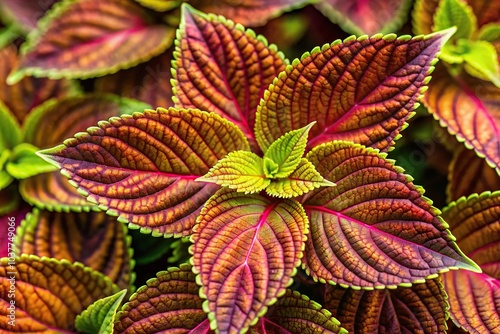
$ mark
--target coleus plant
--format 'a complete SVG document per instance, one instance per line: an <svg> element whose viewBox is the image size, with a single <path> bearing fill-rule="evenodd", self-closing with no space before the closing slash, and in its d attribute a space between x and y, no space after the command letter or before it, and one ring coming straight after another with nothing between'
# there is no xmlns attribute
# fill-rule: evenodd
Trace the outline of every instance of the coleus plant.
<svg viewBox="0 0 500 334"><path fill-rule="evenodd" d="M155 236L192 236L192 264L161 273L136 293L117 315L120 293L94 304L78 318L77 327L154 332L176 328L183 331L231 333L246 332L344 332L331 313L288 289L299 265L316 281L364 292L373 302L359 305L356 311L380 320L372 326L390 329L410 326L429 333L446 331L447 302L438 274L460 268L479 273L479 267L461 252L440 213L387 154L404 129L426 87L441 47L452 36L454 29L414 37L390 35L352 37L313 49L291 63L262 37L222 17L203 14L183 4L181 25L175 43L173 80L175 108L148 110L103 121L56 147L38 153L59 168L88 200L130 227ZM337 292L323 300L332 310L345 308L335 303ZM405 324L409 305L417 305L414 320ZM346 327L355 331L356 318L343 318ZM382 307L390 300L400 306ZM200 297L195 298L200 284Z"/></svg>

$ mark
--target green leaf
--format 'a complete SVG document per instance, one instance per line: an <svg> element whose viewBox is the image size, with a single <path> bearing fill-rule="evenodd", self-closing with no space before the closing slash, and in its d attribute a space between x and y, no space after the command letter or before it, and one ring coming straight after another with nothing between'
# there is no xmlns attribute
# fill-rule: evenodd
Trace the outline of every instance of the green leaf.
<svg viewBox="0 0 500 334"><path fill-rule="evenodd" d="M116 221L116 217L111 217L102 212L78 213L60 213L34 209L21 224L17 231L17 236L15 244L20 253L36 255L40 257L48 257L61 260L65 259L71 262L79 262L107 276L120 288L127 289L131 287L135 278L133 271L134 263L126 226Z"/></svg>
<svg viewBox="0 0 500 334"><path fill-rule="evenodd" d="M398 31L405 21L408 13L411 7L411 1L407 0L386 1L382 0L372 0L368 1L358 0L345 1L339 0L322 0L318 1L314 1L316 7L326 16L334 22L339 24L345 31L351 34L361 35L365 34L372 35L379 33L388 33Z"/></svg>
<svg viewBox="0 0 500 334"><path fill-rule="evenodd" d="M314 119L318 123L310 130L308 145L309 149L320 144L335 140L347 140L384 150L390 150L414 112L429 80L428 76L434 67L436 54L453 33L454 29L444 31L425 36L416 37L388 35L352 37L313 49L311 53L306 53L299 59L294 60L273 82L268 88L258 108L255 130L257 142L264 151L276 140L287 132L304 127Z"/></svg>
<svg viewBox="0 0 500 334"><path fill-rule="evenodd" d="M5 311L10 306L7 294L11 285L10 277L14 275L16 279L16 327L8 326L7 321L0 321L0 329L4 332L32 333L47 332L74 332L74 318L95 301L118 292L119 288L110 281L106 276L79 263L71 263L66 260L58 260L47 258L42 258L32 255L22 255L17 258L14 266L10 266L7 258L1 258L0 263L0 308Z"/></svg>
<svg viewBox="0 0 500 334"><path fill-rule="evenodd" d="M272 180L270 184L266 189L267 194L277 197L286 198L297 197L312 190L321 186L334 186L336 184L325 179L318 173L313 164L303 157L295 171L286 178L276 179Z"/></svg>
<svg viewBox="0 0 500 334"><path fill-rule="evenodd" d="M136 111L151 107L147 104L136 100L124 98L109 94L86 94L58 99L51 99L34 108L25 121L24 128L26 141L40 148L48 148L58 144L77 133L84 131L101 120L124 114L131 114ZM25 201L40 208L59 211L88 211L96 205L89 202L70 185L67 179L57 172L36 175L21 181L19 190ZM46 126L46 124L56 124L59 126Z"/></svg>
<svg viewBox="0 0 500 334"><path fill-rule="evenodd" d="M202 112L198 110L168 109L159 108L155 110L112 118L107 122L103 121L54 148L39 153L48 160L60 167L62 171L87 199L123 222L130 222L131 228L141 228L146 233L178 237L189 235L202 206L219 187L215 185L195 181L231 151L249 150L249 145L242 133L236 126L213 113Z"/></svg>
<svg viewBox="0 0 500 334"><path fill-rule="evenodd" d="M5 167L9 160L11 155L11 151L7 150L3 150L5 151L0 152L0 191L8 186L9 186L14 179L5 169Z"/></svg>
<svg viewBox="0 0 500 334"><path fill-rule="evenodd" d="M457 43L458 48L462 48L466 50L463 54L463 58L466 62L465 69L469 74L484 80L490 81L498 87L500 88L500 68L497 51L493 45L486 41L479 41L459 40Z"/></svg>
<svg viewBox="0 0 500 334"><path fill-rule="evenodd" d="M447 327L446 322L448 309L447 296L439 279L431 279L422 284L416 284L411 287L401 288L393 290L380 290L370 291L347 289L337 286L328 285L326 289L324 307L332 312L333 316L337 318L350 333L361 334L390 333L407 333L445 334Z"/></svg>
<svg viewBox="0 0 500 334"><path fill-rule="evenodd" d="M441 1L434 15L434 23L433 30L436 31L443 30L452 27L457 27L457 30L453 37L454 40L463 39L470 39L477 30L478 26L476 17L471 7L463 0L441 0Z"/></svg>
<svg viewBox="0 0 500 334"><path fill-rule="evenodd" d="M114 331L114 319L123 299L127 293L126 288L116 294L106 297L95 302L75 318L75 326L78 331L86 333L112 334Z"/></svg>
<svg viewBox="0 0 500 334"><path fill-rule="evenodd" d="M198 326L206 320L207 316L202 307L203 301L198 294L199 288L195 281L195 275L191 270L191 265L184 264L177 268L170 268L166 271L158 272L155 278L148 280L145 286L140 287L130 298L117 315L115 325L115 333L156 333L161 332L182 333L208 333L201 330ZM196 328L201 331L196 332Z"/></svg>
<svg viewBox="0 0 500 334"><path fill-rule="evenodd" d="M490 23L481 27L477 34L477 39L480 40L491 42L500 42L500 23Z"/></svg>
<svg viewBox="0 0 500 334"><path fill-rule="evenodd" d="M195 108L214 112L236 124L250 141L253 146L255 117L257 106L266 88L280 72L284 70L287 63L282 53L277 50L276 46L268 44L265 38L258 36L251 30L245 30L243 26L218 16L203 14L184 3L181 15L182 19L177 36L174 63L175 72L173 81L174 101L176 106L186 108ZM230 9L238 10L239 6ZM259 6L263 6L263 2L259 2Z"/></svg>
<svg viewBox="0 0 500 334"><path fill-rule="evenodd" d="M439 273L460 268L475 271L480 271L477 265L463 254L454 241L446 223L439 216L439 211L431 205L431 201L423 196L423 188L413 185L411 177L404 174L402 169L376 150L346 141L337 141L316 147L307 155L307 159L313 163L320 174L338 185L314 190L304 195L301 200L310 222L310 234L306 242L306 251L307 257L303 257L303 265L307 272L316 280L338 284L344 287L360 288L372 290L376 288L406 286L410 283L422 283L426 279L435 277Z"/></svg>
<svg viewBox="0 0 500 334"><path fill-rule="evenodd" d="M262 159L254 153L246 151L237 151L230 153L225 157L217 162L217 164L210 169L208 173L201 177L196 179L196 181L209 182L214 183L234 189L239 192L254 193L261 191L269 185L270 181L264 173Z"/></svg>
<svg viewBox="0 0 500 334"><path fill-rule="evenodd" d="M270 173L269 178L284 178L290 175L297 168L306 149L308 135L310 128L316 123L315 121L302 128L288 132L274 142L265 151L265 148L261 147L265 152L264 157L276 163L277 167L276 171L266 170Z"/></svg>
<svg viewBox="0 0 500 334"><path fill-rule="evenodd" d="M7 80L10 84L17 82L26 75L45 76L55 79L62 78L88 78L113 73L119 69L128 68L147 60L163 52L172 44L174 36L174 29L165 25L155 23L147 10L135 2L128 0L108 0L102 3L91 0L66 0L56 3L38 22L37 29L30 34L21 49L22 55L18 70L10 74Z"/></svg>
<svg viewBox="0 0 500 334"><path fill-rule="evenodd" d="M247 195L223 188L207 201L197 221L192 237L193 271L199 274L198 278L202 285L200 295L207 300L204 304L204 309L208 314L212 328L217 328L219 333L244 333L264 315L268 307L276 302L277 298L285 293L285 288L292 283L292 277L300 263L308 222L301 205L297 201L286 199L273 201L266 197L255 194Z"/></svg>
<svg viewBox="0 0 500 334"><path fill-rule="evenodd" d="M161 12L170 10L174 9L178 7L182 4L183 0L135 0L145 7L147 7Z"/></svg>
<svg viewBox="0 0 500 334"><path fill-rule="evenodd" d="M0 153L5 150L11 150L17 145L21 142L22 135L20 127L16 119L10 112L6 106L0 101Z"/></svg>
<svg viewBox="0 0 500 334"><path fill-rule="evenodd" d="M23 143L18 145L14 148L10 157L10 161L6 165L6 171L12 176L17 179L25 179L41 173L51 172L58 169L35 154L39 149L31 144Z"/></svg>

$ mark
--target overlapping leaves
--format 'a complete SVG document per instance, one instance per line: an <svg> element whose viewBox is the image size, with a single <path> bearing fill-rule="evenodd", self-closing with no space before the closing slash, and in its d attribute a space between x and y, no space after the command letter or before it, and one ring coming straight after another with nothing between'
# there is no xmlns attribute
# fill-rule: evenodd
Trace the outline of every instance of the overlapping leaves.
<svg viewBox="0 0 500 334"><path fill-rule="evenodd" d="M430 86L424 102L430 111L443 127L447 127L448 131L469 148L474 148L478 155L486 158L487 162L498 170L500 162L498 147L499 129L498 112L500 85L500 70L498 50L495 46L498 41L498 36L493 33L498 27L498 13L500 9L497 1L477 1L443 0L439 1L417 1L413 16L415 31L419 33L428 33L431 28L435 30L448 26L454 25L458 27L457 33L448 44L443 47L442 59L450 64L446 69L442 67L436 73L434 81Z"/></svg>
<svg viewBox="0 0 500 334"><path fill-rule="evenodd" d="M0 328L7 332L28 333L50 331L57 329L64 331L74 331L74 320L77 315L98 299L111 295L119 291L118 287L111 282L107 277L80 264L73 264L65 260L58 261L54 259L42 258L34 256L23 255L16 259L16 264L11 267L5 257L0 262L0 303L2 312L0 316ZM8 326L7 308L10 304L8 295L11 284L9 278L14 275L16 279L16 296L15 300L16 312L16 326Z"/></svg>
<svg viewBox="0 0 500 334"><path fill-rule="evenodd" d="M203 299L198 296L198 286L195 282L195 276L188 265L183 265L178 268L172 268L167 271L159 272L157 278L149 280L146 286L140 287L119 313L115 325L115 333L156 333L160 331L176 331L188 333L215 333L210 328L206 313L202 309ZM301 334L326 333L347 333L326 309L322 309L320 305L297 293L287 290L284 296L279 299L269 310L266 317L261 319L255 326L249 329L248 333L254 334L287 333Z"/></svg>
<svg viewBox="0 0 500 334"><path fill-rule="evenodd" d="M146 108L148 105L134 100L122 98L107 94L87 94L60 99L52 99L45 102L34 109L26 119L23 129L23 142L19 147L26 147L26 154L16 159L15 155L11 157L12 163L19 170L26 174L19 184L19 190L26 201L39 207L58 210L89 211L93 204L86 201L67 181L60 173L39 173L47 171L48 164L36 155L37 148L47 148L57 144L75 133L85 130L100 120ZM47 124L59 124L55 128L45 125Z"/></svg>
<svg viewBox="0 0 500 334"><path fill-rule="evenodd" d="M31 254L40 257L47 257L61 260L65 259L71 262L79 262L105 275L121 288L129 289L134 280L132 253L130 246L130 239L127 235L126 228L113 217L108 216L102 212L80 213L60 213L45 211L35 210L27 216L17 231L16 244L18 253Z"/></svg>
<svg viewBox="0 0 500 334"><path fill-rule="evenodd" d="M464 252L480 265L484 273L476 273L461 271L446 273L443 279L446 291L449 297L451 318L456 325L463 328L471 333L493 333L499 329L500 317L500 191L494 192L485 192L479 195L475 194L468 197L461 198L444 209L443 216L450 224L450 228Z"/></svg>
<svg viewBox="0 0 500 334"><path fill-rule="evenodd" d="M413 333L446 333L446 322L448 307L447 296L439 279L431 279L422 284L417 284L409 288L400 288L393 290L358 291L330 285L326 287L324 306L335 316L350 333L356 334L381 333L402 333L406 331ZM374 310L368 313L367 310Z"/></svg>
<svg viewBox="0 0 500 334"><path fill-rule="evenodd" d="M418 186L379 151L362 145L389 150L410 117L428 81L439 50L452 33L453 29L425 36L398 38L394 35L350 38L317 48L287 66L281 54L259 37L226 19L200 13L184 5L175 54L174 92L177 107L194 107L214 112L170 108L147 111L102 122L53 149L42 152L45 158L57 164L87 198L109 213L157 235L193 235L193 271L198 274L202 298L193 298L195 285L183 294L166 291L167 296L181 299L177 305L163 306L164 297L156 290L161 278L150 283L155 289L143 288L119 316L123 329L152 331L154 323L169 329L185 322L202 333L215 328L222 333L245 332L258 322L272 324L262 316L285 292L302 258L304 269L315 279L368 290L422 283L442 272L459 268L478 271L477 266L461 253L442 219ZM273 181L305 176L304 170L314 170L319 177L339 185L312 190L299 199L278 199L254 193L272 186ZM221 177L215 182L230 188L236 178L227 183L228 170L242 174L249 172L272 181L243 187L240 192L206 183L211 176ZM275 183L274 192L300 195L315 187L295 192L288 184ZM304 320L290 322L297 331L307 327ZM306 146L308 124L318 122L310 132L312 138ZM140 304L150 294L159 298L148 304ZM309 233L305 248L306 257L302 257L305 236ZM167 312L173 321L165 320L161 312ZM202 303L207 316L194 303ZM190 308L185 312L176 308L184 305ZM172 287L185 286L177 280ZM151 305L147 313L140 312ZM433 328L442 329L442 323Z"/></svg>

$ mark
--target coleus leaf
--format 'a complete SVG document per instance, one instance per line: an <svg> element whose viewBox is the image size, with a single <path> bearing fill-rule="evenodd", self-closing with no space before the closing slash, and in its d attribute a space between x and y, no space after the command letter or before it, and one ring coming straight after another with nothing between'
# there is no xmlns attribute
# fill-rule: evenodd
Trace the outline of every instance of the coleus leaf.
<svg viewBox="0 0 500 334"><path fill-rule="evenodd" d="M170 268L166 271L159 272L156 278L148 280L145 286L140 287L118 313L114 325L115 333L157 333L161 331L169 331L183 333L208 333L208 326L205 326L205 331L200 331L207 316L202 307L203 301L198 295L199 287L195 281L195 275L191 270L191 265L184 264L177 268Z"/></svg>
<svg viewBox="0 0 500 334"><path fill-rule="evenodd" d="M157 11L166 11L171 10L180 6L183 0L135 0L145 7L147 7L153 9Z"/></svg>
<svg viewBox="0 0 500 334"><path fill-rule="evenodd" d="M465 271L461 271L445 274L443 280L449 298L451 317L458 326L472 333L492 333L499 330L500 320L500 191L472 195L467 198L463 197L447 206L443 211L443 217L449 222L451 230L457 239L457 243L463 248L464 252L480 265L484 273L473 273Z"/></svg>
<svg viewBox="0 0 500 334"><path fill-rule="evenodd" d="M96 79L94 87L95 91L111 93L124 97L128 97L142 101L149 104L154 108L158 107L162 107L166 108L175 106L172 100L171 71L171 66L173 46L162 54L132 68L121 70L113 74L104 76Z"/></svg>
<svg viewBox="0 0 500 334"><path fill-rule="evenodd" d="M452 38L457 40L460 39L470 39L476 31L478 27L477 20L471 7L463 0L441 0L437 9L434 15L433 22L434 20L433 30L437 31L449 28L454 26L457 27L457 31Z"/></svg>
<svg viewBox="0 0 500 334"><path fill-rule="evenodd" d="M316 1L316 7L326 16L334 22L339 24L344 30L350 33L359 35L364 34L388 33L397 31L404 23L411 7L411 1L405 0L400 0L389 2L380 0L370 1L357 0L353 1L327 0Z"/></svg>
<svg viewBox="0 0 500 334"><path fill-rule="evenodd" d="M29 31L35 28L38 21L48 9L50 9L57 0L32 1L30 0L3 0L0 5L0 8L5 16L17 24L20 24L23 29Z"/></svg>
<svg viewBox="0 0 500 334"><path fill-rule="evenodd" d="M211 182L234 189L240 192L251 193L255 193L261 191L270 184L271 180L267 178L264 172L264 164L262 158L252 152L246 151L231 152L225 157L218 161L216 165L212 167L206 175L196 179L196 181L207 182Z"/></svg>
<svg viewBox="0 0 500 334"><path fill-rule="evenodd" d="M110 334L114 332L114 322L116 314L127 291L126 289L125 289L115 294L102 299L98 300L91 305L84 311L75 318L75 327L79 332L90 333Z"/></svg>
<svg viewBox="0 0 500 334"><path fill-rule="evenodd" d="M256 138L260 146L264 150L285 133L304 126L314 120L318 123L310 130L308 148L333 140L347 140L384 150L389 150L415 109L429 79L428 75L433 69L436 54L452 34L453 29L428 35L415 37L388 35L376 35L370 38L364 36L357 38L351 37L343 41L338 40L329 45L314 49L293 62L266 91L258 109L256 124Z"/></svg>
<svg viewBox="0 0 500 334"><path fill-rule="evenodd" d="M417 0L415 3L412 15L414 32L417 34L428 34L432 32L432 28L434 25L434 16L442 0ZM495 0L468 0L463 2L463 4L458 4L461 6L466 3L472 10L476 19L478 27L481 27L489 23L498 22L498 15L500 12L500 4ZM459 27L464 22L458 22L457 27Z"/></svg>
<svg viewBox="0 0 500 334"><path fill-rule="evenodd" d="M5 232L0 235L0 258L9 257L9 251L14 253L15 256L19 254L15 248L9 247L9 242L12 246L17 241L16 232L20 224L27 214L32 208L27 205L21 204L17 209L9 210L11 212L5 212L0 211L0 224ZM0 210L11 209L5 203L2 198L2 194L0 191Z"/></svg>
<svg viewBox="0 0 500 334"><path fill-rule="evenodd" d="M0 328L5 331L23 333L42 333L57 330L63 332L73 332L75 317L96 300L113 294L119 291L118 287L111 282L107 277L78 263L71 263L66 260L58 260L46 258L39 258L33 255L22 255L16 259L15 266L10 266L6 258L0 259L0 303L2 312L0 314ZM6 314L9 303L8 292L11 284L9 280L14 274L16 279L16 327L9 326Z"/></svg>
<svg viewBox="0 0 500 334"><path fill-rule="evenodd" d="M308 222L303 209L297 201L286 199L274 202L265 197L256 194L246 195L226 188L219 191L209 199L200 214L192 234L193 271L199 274L199 279L202 284L200 295L208 300L204 303L204 309L208 314L213 329L217 328L220 333L245 332L263 316L269 306L275 303L277 298L283 294L287 286L292 283L292 277L300 263Z"/></svg>
<svg viewBox="0 0 500 334"><path fill-rule="evenodd" d="M481 193L485 191L492 191L500 189L500 179L495 169L489 166L484 159L478 157L475 152L463 146L455 151L452 161L449 167L447 194L447 201L451 202L456 200L463 196L468 196L474 193Z"/></svg>
<svg viewBox="0 0 500 334"><path fill-rule="evenodd" d="M307 241L303 266L314 279L339 284L344 287L370 289L388 287L407 286L411 283L420 283L450 269L462 268L479 272L477 265L465 256L454 242L454 238L447 229L447 224L438 216L439 212L423 194L423 189L413 184L410 177L404 174L402 169L393 165L393 161L386 159L386 155L373 149L349 142L338 141L316 147L306 156L324 178L336 183L336 187L328 187L314 190L303 196L302 201L310 222L310 235Z"/></svg>
<svg viewBox="0 0 500 334"><path fill-rule="evenodd" d="M434 20L434 15L439 5L441 0L416 0L414 6L412 14L412 24L414 33L418 35L423 34L429 34L433 32Z"/></svg>
<svg viewBox="0 0 500 334"><path fill-rule="evenodd" d="M461 142L465 142L467 148L472 148L492 166L499 170L500 162L500 148L499 144L500 132L500 123L499 114L500 108L499 99L500 89L492 84L463 74L453 77L443 68L436 72L433 82L425 96L424 101L429 111L440 123L444 127Z"/></svg>
<svg viewBox="0 0 500 334"><path fill-rule="evenodd" d="M7 150L11 150L17 145L21 142L22 134L21 129L16 119L5 106L0 100L0 152L4 152Z"/></svg>
<svg viewBox="0 0 500 334"><path fill-rule="evenodd" d="M439 279L431 279L422 284L416 284L409 288L400 288L393 290L380 290L370 291L347 289L337 286L326 285L325 300L324 305L326 309L330 310L334 315L350 333L357 334L380 333L446 333L446 321L448 308L447 296Z"/></svg>
<svg viewBox="0 0 500 334"><path fill-rule="evenodd" d="M107 122L99 122L97 127L93 127L71 139L66 140L63 145L41 152L42 156L60 166L63 174L68 175L74 184L78 186L80 192L86 195L88 200L98 205L112 215L118 215L120 221L131 222L131 227L141 227L143 231L160 235L188 236L202 206L210 196L214 194L219 186L194 181L205 173L220 159L232 151L249 149L248 143L239 129L229 122L214 114L194 110L160 109L156 111L151 110L111 119Z"/></svg>
<svg viewBox="0 0 500 334"><path fill-rule="evenodd" d="M477 34L477 38L480 40L491 42L499 42L500 40L500 23L490 23L483 26L482 26L480 30Z"/></svg>
<svg viewBox="0 0 500 334"><path fill-rule="evenodd" d="M276 324L278 328L277 333L295 333L299 334L330 333L347 334L347 331L341 327L339 321L333 317L329 311L307 297L296 292L287 289L285 295L279 298L276 304L270 307L265 317L261 319L259 324L254 327L266 327L266 323ZM257 333L272 334L273 332L262 330Z"/></svg>
<svg viewBox="0 0 500 334"><path fill-rule="evenodd" d="M35 108L26 120L24 126L24 140L39 148L47 148L59 144L65 139L94 125L100 120L124 114L130 114L138 110L149 109L149 105L135 100L122 98L109 94L87 94L61 99L51 99ZM59 211L88 211L95 205L85 200L68 182L59 172L40 174L21 181L19 190L26 201L41 208ZM46 124L58 124L55 128Z"/></svg>
<svg viewBox="0 0 500 334"><path fill-rule="evenodd" d="M295 171L286 178L277 179L273 180L266 189L266 193L272 196L284 198L298 197L299 196L321 186L334 186L335 184L323 178L315 168L313 164L303 157Z"/></svg>
<svg viewBox="0 0 500 334"><path fill-rule="evenodd" d="M255 115L258 103L266 88L280 72L284 70L287 62L274 45L268 46L267 41L261 36L256 36L254 32L221 17L204 14L193 9L187 5L182 6L182 19L176 42L176 49L174 53L174 78L172 82L174 94L174 101L177 107L194 108L215 112L231 121L239 127L251 142L254 137Z"/></svg>
<svg viewBox="0 0 500 334"><path fill-rule="evenodd" d="M158 272L157 278L148 280L146 285L138 289L119 313L115 326L116 333L157 333L161 331L175 331L193 334L213 334L207 316L202 307L203 299L198 295L199 287L195 282L195 276L192 272L190 265L184 264L177 268L171 268L167 271ZM319 331L323 333L346 333L337 320L331 317L331 313L323 308L317 303L298 293L288 290L269 310L265 318L261 318L257 324L249 329L250 334L292 333L301 334L313 334Z"/></svg>
<svg viewBox="0 0 500 334"><path fill-rule="evenodd" d="M274 170L263 169L267 177L272 178L284 178L289 176L293 172L294 172L301 161L301 159L304 154L307 144L307 138L310 128L317 122L312 122L304 127L299 129L290 131L279 138L268 147L264 154L264 160L268 159L274 162L276 166Z"/></svg>
<svg viewBox="0 0 500 334"><path fill-rule="evenodd" d="M8 185L3 189L0 189L0 215L4 215L8 214L12 212L18 208L21 199L17 190L17 183L12 183Z"/></svg>
<svg viewBox="0 0 500 334"><path fill-rule="evenodd" d="M498 22L498 18L500 11L500 2L493 0L468 0L469 5L472 7L475 14L477 18L478 24L481 27L486 24L494 22Z"/></svg>
<svg viewBox="0 0 500 334"><path fill-rule="evenodd" d="M26 75L43 76L54 78L85 78L104 75L115 72L119 69L131 67L163 52L172 44L174 36L173 29L165 25L153 22L147 10L132 0L110 0L103 2L92 0L64 0L55 4L52 8L39 22L36 30L29 35L21 50L23 56L20 61L18 70L10 74L7 82L14 83ZM108 58L104 55L114 55Z"/></svg>
<svg viewBox="0 0 500 334"><path fill-rule="evenodd" d="M278 16L284 12L294 9L300 8L311 2L311 0L225 0L220 0L215 2L200 0L189 0L191 5L206 13L215 13L226 17L238 23L249 26L257 26L265 24L269 20Z"/></svg>
<svg viewBox="0 0 500 334"><path fill-rule="evenodd" d="M132 271L134 264L130 247L130 239L127 235L126 227L115 219L101 212L81 213L61 213L35 210L27 216L17 231L16 247L20 253L37 255L39 257L47 257L61 260L65 259L71 262L79 262L109 277L118 287L128 289L133 283L135 276Z"/></svg>
<svg viewBox="0 0 500 334"><path fill-rule="evenodd" d="M484 80L490 81L498 87L500 88L500 74L499 57L495 48L494 45L486 41L470 41L467 40L463 41L457 41L458 47L462 47L467 50L463 55L463 58L466 63L464 69L471 75Z"/></svg>
<svg viewBox="0 0 500 334"><path fill-rule="evenodd" d="M5 168L8 173L17 179L25 179L42 173L55 171L56 169L54 166L48 163L35 154L39 148L27 143L22 143L13 148L10 159Z"/></svg>
<svg viewBox="0 0 500 334"><path fill-rule="evenodd" d="M0 100L16 118L20 125L22 124L27 114L34 108L50 98L61 98L75 94L78 90L75 83L67 80L52 80L44 78L25 78L16 84L10 85L5 82L10 72L18 67L19 63L17 48L12 44L0 49L0 59L3 59L0 63Z"/></svg>

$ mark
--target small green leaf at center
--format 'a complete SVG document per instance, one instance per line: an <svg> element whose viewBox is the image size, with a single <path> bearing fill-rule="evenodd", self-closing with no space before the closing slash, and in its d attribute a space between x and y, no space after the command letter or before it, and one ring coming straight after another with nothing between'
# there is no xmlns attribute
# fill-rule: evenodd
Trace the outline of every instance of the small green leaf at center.
<svg viewBox="0 0 500 334"><path fill-rule="evenodd" d="M278 164L269 158L268 157L264 157L264 165L263 163L264 172L267 178L273 179L278 171L279 167Z"/></svg>

